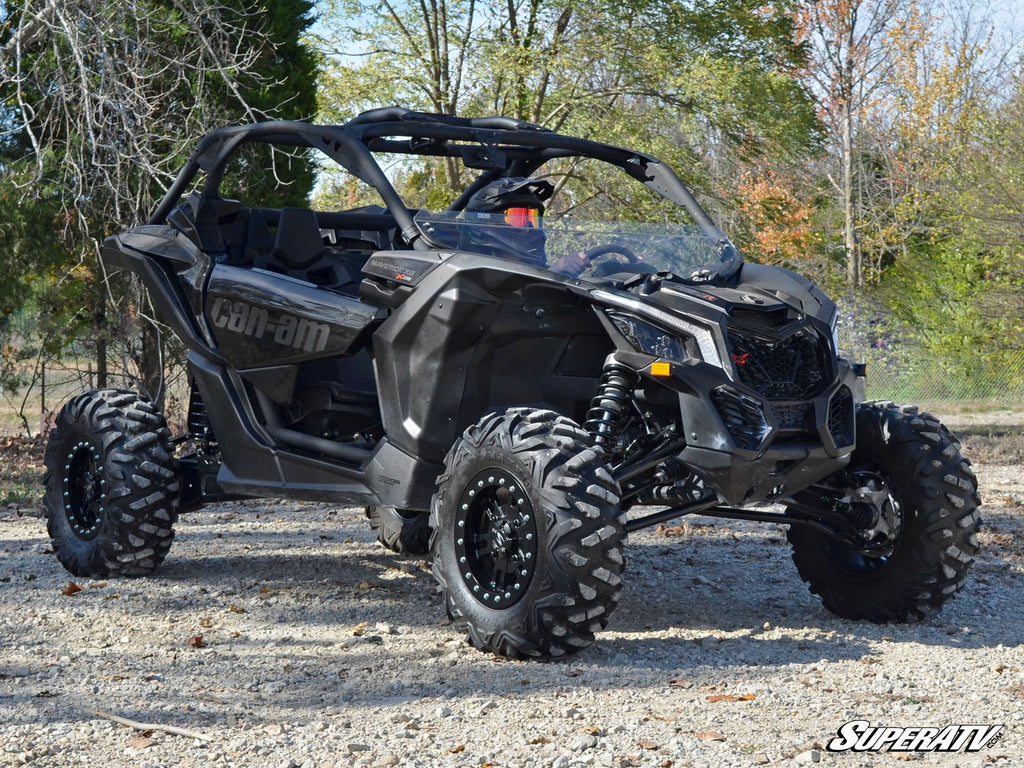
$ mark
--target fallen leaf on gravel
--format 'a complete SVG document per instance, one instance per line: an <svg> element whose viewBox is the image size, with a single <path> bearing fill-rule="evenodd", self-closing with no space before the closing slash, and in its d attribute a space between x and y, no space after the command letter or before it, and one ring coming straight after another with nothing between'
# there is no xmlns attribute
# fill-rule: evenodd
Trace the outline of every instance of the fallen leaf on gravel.
<svg viewBox="0 0 1024 768"><path fill-rule="evenodd" d="M229 605L229 611L235 613L245 613L245 608L234 604Z"/></svg>
<svg viewBox="0 0 1024 768"><path fill-rule="evenodd" d="M732 695L710 695L705 698L710 702L715 703L723 701L748 701L755 700L756 698L755 694L745 694L740 696Z"/></svg>
<svg viewBox="0 0 1024 768"><path fill-rule="evenodd" d="M725 737L723 734L715 732L700 732L695 734L696 738L702 741L725 741Z"/></svg>
<svg viewBox="0 0 1024 768"><path fill-rule="evenodd" d="M361 622L352 629L352 635L357 637L364 636L366 628L368 623L364 621L365 622Z"/></svg>
<svg viewBox="0 0 1024 768"><path fill-rule="evenodd" d="M190 638L188 642L188 645L194 648L202 648L207 646L203 639L203 635L197 635Z"/></svg>
<svg viewBox="0 0 1024 768"><path fill-rule="evenodd" d="M139 750L144 749L150 746L154 743L154 740L145 736L138 736L128 741L128 746Z"/></svg>
<svg viewBox="0 0 1024 768"><path fill-rule="evenodd" d="M204 617L199 620L199 625L204 628L208 628L212 627L212 621L209 617Z"/></svg>
<svg viewBox="0 0 1024 768"><path fill-rule="evenodd" d="M76 582L69 581L67 587L61 591L65 596L71 596L78 592L82 591L82 587L75 583Z"/></svg>
<svg viewBox="0 0 1024 768"><path fill-rule="evenodd" d="M445 751L450 754L457 754L462 752L466 749L465 745L459 745L451 749Z"/></svg>
<svg viewBox="0 0 1024 768"><path fill-rule="evenodd" d="M541 745L551 743L549 739L543 735L533 738L529 743L532 745Z"/></svg>

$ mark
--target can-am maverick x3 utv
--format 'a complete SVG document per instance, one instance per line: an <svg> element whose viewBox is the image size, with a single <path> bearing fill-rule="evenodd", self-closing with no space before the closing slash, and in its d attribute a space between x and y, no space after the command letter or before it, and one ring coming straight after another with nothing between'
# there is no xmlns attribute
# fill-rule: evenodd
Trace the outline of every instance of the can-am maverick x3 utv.
<svg viewBox="0 0 1024 768"><path fill-rule="evenodd" d="M746 262L673 172L656 158L502 117L467 119L384 107L337 126L274 122L220 129L205 136L146 225L109 237L101 253L107 269L130 269L142 279L164 320L187 346L192 390L187 433L172 440L163 417L145 396L109 388L76 396L60 413L46 453L45 511L57 558L79 576L149 575L167 555L178 512L233 496L272 496L364 506L381 543L399 552L430 553L449 614L477 647L513 657L554 657L586 647L605 626L620 596L626 533L692 513L787 524L796 568L829 610L845 617L879 622L917 620L936 610L960 589L977 547L977 484L954 436L935 419L913 408L863 400L863 369L839 356L835 305L809 281L786 269ZM317 151L378 195L380 204L339 211L263 208L222 195L229 162L252 144ZM609 171L683 218L688 225L647 225L546 216L542 255L517 253L504 216L466 211L473 194L502 179L547 179L549 207L582 212L609 200L634 201ZM414 210L404 203L381 164L402 169L424 156L459 164L476 178L445 211ZM543 263L583 252L592 266L578 276L554 272ZM580 177L591 179L589 193L571 186Z"/></svg>

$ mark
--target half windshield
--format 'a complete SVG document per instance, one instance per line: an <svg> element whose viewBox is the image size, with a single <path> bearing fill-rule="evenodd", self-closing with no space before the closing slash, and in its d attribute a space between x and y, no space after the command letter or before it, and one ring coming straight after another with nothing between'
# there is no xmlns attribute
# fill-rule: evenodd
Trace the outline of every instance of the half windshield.
<svg viewBox="0 0 1024 768"><path fill-rule="evenodd" d="M421 210L415 216L416 223L426 240L436 247L473 252L509 259L565 275L597 279L625 278L632 274L668 272L684 279L705 272L731 272L738 266L739 254L726 242L713 242L696 226L626 222L603 222L579 220L570 218L544 219L540 228L510 226L503 215L446 211L436 212Z"/></svg>

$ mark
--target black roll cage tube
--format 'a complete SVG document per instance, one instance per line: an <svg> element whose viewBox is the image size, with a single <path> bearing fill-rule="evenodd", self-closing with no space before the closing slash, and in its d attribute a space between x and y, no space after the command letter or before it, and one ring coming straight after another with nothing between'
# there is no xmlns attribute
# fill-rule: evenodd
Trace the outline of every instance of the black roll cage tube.
<svg viewBox="0 0 1024 768"><path fill-rule="evenodd" d="M261 143L310 148L319 150L361 180L375 188L412 248L430 249L413 220L412 215L374 157L374 153L388 153L461 157L468 166L479 168L485 172L451 207L459 211L474 190L513 167L522 175L528 175L549 160L566 157L590 157L618 167L660 195L682 206L707 238L718 244L722 261L733 261L739 254L671 168L653 156L581 138L565 136L536 125L506 117L467 118L411 111L395 106L367 111L342 125L318 125L295 121L272 121L222 128L205 135L150 217L148 224L163 224L201 169L207 174L203 197L217 197L228 159L242 143Z"/></svg>

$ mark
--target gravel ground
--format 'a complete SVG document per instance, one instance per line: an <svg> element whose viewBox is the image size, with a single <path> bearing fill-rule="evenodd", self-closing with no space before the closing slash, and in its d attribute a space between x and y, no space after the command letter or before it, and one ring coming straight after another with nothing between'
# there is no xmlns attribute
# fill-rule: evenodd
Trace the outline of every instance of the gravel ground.
<svg viewBox="0 0 1024 768"><path fill-rule="evenodd" d="M277 502L219 505L182 517L172 552L155 578L118 581L78 580L76 593L54 556L33 504L11 502L0 514L0 766L250 766L276 768L351 766L454 766L575 767L800 765L885 766L912 762L924 766L1020 765L1024 749L1024 653L1018 645L1024 625L1024 480L1019 464L999 457L977 468L984 501L983 549L964 590L943 612L922 624L878 626L839 620L825 611L797 577L781 527L697 517L677 525L630 535L623 600L596 644L563 663L510 662L474 651L448 623L424 561L393 555L377 545L360 510ZM824 747L842 724L857 719L884 726L1004 725L1001 740L978 753L829 753ZM97 711L192 732L184 735L117 724Z"/></svg>

